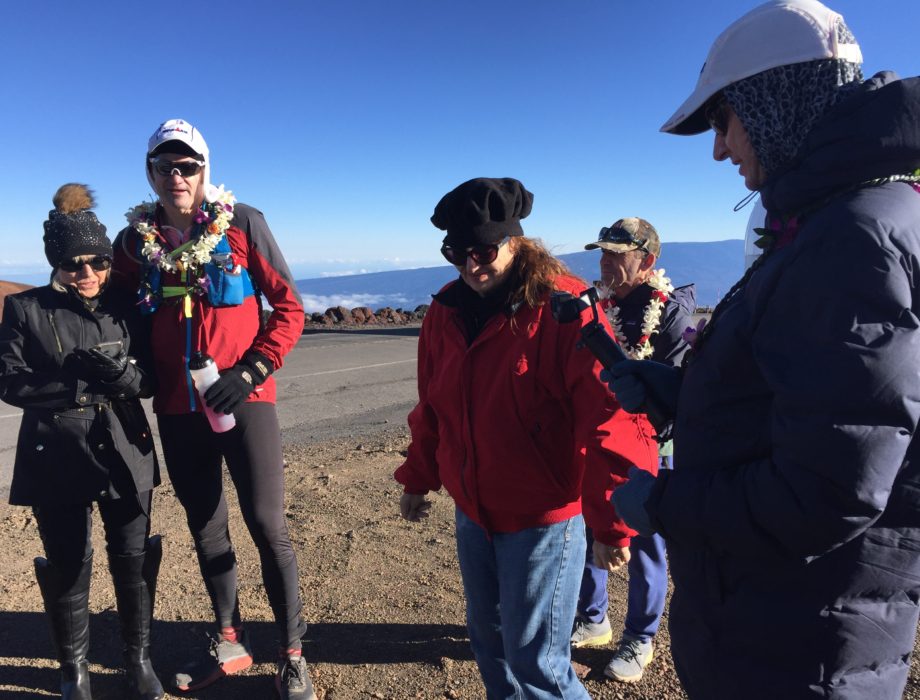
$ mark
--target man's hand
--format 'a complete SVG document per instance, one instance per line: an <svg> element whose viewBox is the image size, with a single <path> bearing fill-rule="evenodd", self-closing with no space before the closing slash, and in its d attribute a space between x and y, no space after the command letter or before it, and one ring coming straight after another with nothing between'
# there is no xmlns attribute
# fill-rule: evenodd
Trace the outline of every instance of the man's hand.
<svg viewBox="0 0 920 700"><path fill-rule="evenodd" d="M596 540L593 541L593 551L594 563L596 567L612 572L629 562L630 558L630 552L629 547L618 547L607 545Z"/></svg>
<svg viewBox="0 0 920 700"><path fill-rule="evenodd" d="M425 518L429 518L429 513L432 503L426 499L424 495L416 494L403 493L400 499L400 514L405 519L412 522L418 522Z"/></svg>
<svg viewBox="0 0 920 700"><path fill-rule="evenodd" d="M203 398L206 404L217 413L231 414L248 399L257 386L261 385L274 370L272 363L264 355L250 349L240 361L220 374L219 378L205 393Z"/></svg>
<svg viewBox="0 0 920 700"><path fill-rule="evenodd" d="M207 389L203 398L206 404L216 413L230 414L246 401L255 388L252 375L247 368L238 365L234 366L220 373L219 379L212 386Z"/></svg>

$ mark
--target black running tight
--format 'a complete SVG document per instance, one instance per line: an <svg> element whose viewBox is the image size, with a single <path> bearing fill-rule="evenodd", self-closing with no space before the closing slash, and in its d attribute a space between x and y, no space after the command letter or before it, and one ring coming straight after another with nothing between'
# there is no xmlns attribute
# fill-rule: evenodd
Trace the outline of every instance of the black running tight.
<svg viewBox="0 0 920 700"><path fill-rule="evenodd" d="M260 555L263 583L279 629L279 642L287 648L300 648L305 626L302 620L297 564L284 515L284 483L279 424L274 404L250 402L235 410L236 426L226 433L214 434L203 414L159 415L157 419L169 478L186 513L189 527L195 543L202 575L213 605L218 624L223 627L240 625L236 560L228 529L228 509L223 489L221 462L223 457L235 487L245 523Z"/></svg>

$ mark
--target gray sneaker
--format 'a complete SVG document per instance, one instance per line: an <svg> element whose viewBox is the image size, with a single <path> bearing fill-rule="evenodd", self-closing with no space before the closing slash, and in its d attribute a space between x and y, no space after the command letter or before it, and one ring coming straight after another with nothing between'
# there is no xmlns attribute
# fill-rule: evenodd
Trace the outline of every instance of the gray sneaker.
<svg viewBox="0 0 920 700"><path fill-rule="evenodd" d="M642 677L646 666L652 661L654 650L652 640L644 641L624 634L619 642L611 660L604 669L604 673L607 677L621 682L630 683L638 682Z"/></svg>
<svg viewBox="0 0 920 700"><path fill-rule="evenodd" d="M604 646L610 643L612 639L612 628L608 616L605 614L604 618L599 622L593 623L581 617L576 617L571 638L571 643L574 648L590 647L599 647Z"/></svg>
<svg viewBox="0 0 920 700"><path fill-rule="evenodd" d="M275 681L276 689L281 700L317 700L306 662L300 654L283 656L280 662Z"/></svg>
<svg viewBox="0 0 920 700"><path fill-rule="evenodd" d="M244 671L253 664L252 654L245 631L240 628L237 642L229 641L219 634L215 636L210 635L209 653L188 665L174 677L174 688L182 692L196 691L212 684L223 677Z"/></svg>

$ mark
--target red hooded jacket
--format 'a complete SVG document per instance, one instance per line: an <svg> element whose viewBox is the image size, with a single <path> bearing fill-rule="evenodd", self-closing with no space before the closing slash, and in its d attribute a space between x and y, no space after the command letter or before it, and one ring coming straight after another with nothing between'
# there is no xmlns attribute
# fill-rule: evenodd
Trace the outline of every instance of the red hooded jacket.
<svg viewBox="0 0 920 700"><path fill-rule="evenodd" d="M419 340L418 379L419 403L408 417L412 438L406 460L394 474L407 493L422 494L444 486L465 514L491 532L511 532L557 522L581 514L583 485L585 519L598 541L623 548L634 533L617 516L608 499L616 485L623 482L631 465L657 473L657 447L647 418L623 412L599 375L601 366L586 348L577 348L580 326L593 320L590 310L584 311L581 323L559 324L551 315L548 300L534 309L523 303L510 314L500 312L489 321L470 345L458 310L454 305L458 282L451 283L437 295L424 320ZM567 276L556 279L556 289L577 294L584 290L581 281ZM600 321L609 330L602 313Z"/></svg>

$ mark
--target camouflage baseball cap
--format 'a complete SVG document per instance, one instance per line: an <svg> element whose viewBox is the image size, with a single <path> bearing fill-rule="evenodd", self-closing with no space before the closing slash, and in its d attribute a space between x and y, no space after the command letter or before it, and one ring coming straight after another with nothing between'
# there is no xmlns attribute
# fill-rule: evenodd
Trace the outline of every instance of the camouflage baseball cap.
<svg viewBox="0 0 920 700"><path fill-rule="evenodd" d="M600 229L597 241L585 245L586 251L598 248L615 252L626 252L632 250L641 250L659 257L661 248L659 237L654 227L646 220L636 217L628 217L617 221L609 227L604 227Z"/></svg>

